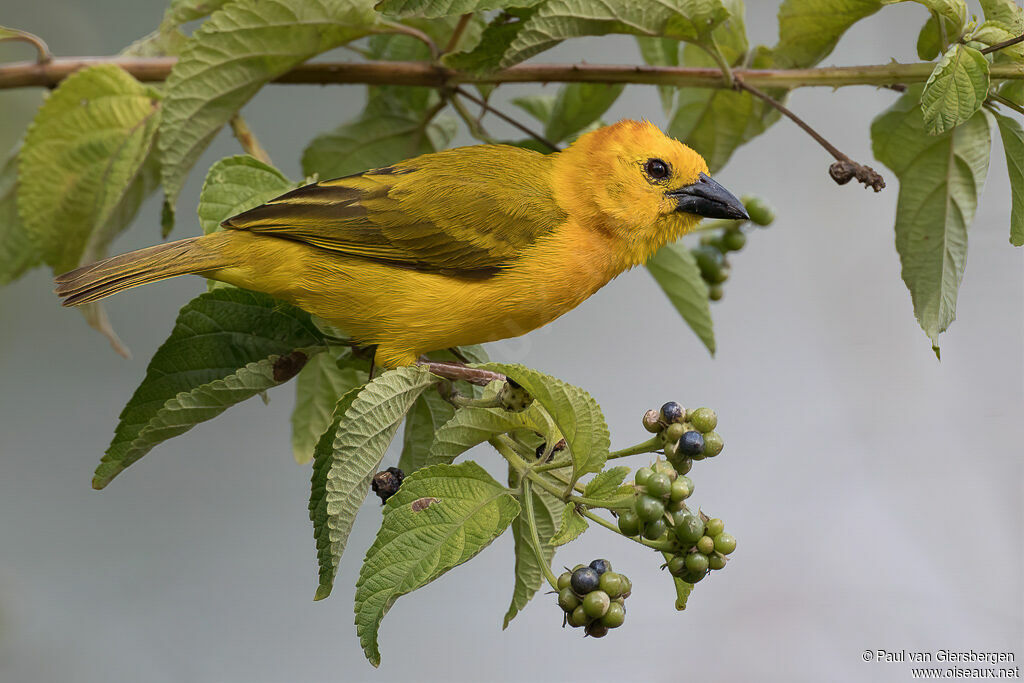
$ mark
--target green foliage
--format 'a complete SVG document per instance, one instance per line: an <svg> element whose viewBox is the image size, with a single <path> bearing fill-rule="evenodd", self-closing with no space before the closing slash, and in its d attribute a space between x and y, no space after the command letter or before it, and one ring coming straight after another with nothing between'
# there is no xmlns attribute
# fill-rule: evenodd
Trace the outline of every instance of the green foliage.
<svg viewBox="0 0 1024 683"><path fill-rule="evenodd" d="M1024 246L1024 129L1018 121L1007 116L995 114L995 118L998 125L1004 148L1012 192L1012 202L1010 226L1010 242L1015 246Z"/></svg>
<svg viewBox="0 0 1024 683"><path fill-rule="evenodd" d="M377 377L350 399L351 391L339 401L330 425L318 442L314 454L314 469L309 507L318 549L320 580L315 599L322 599L330 594L337 568L356 514L369 489L371 479L406 414L423 391L437 383L438 379L422 368L412 366L389 371Z"/></svg>
<svg viewBox="0 0 1024 683"><path fill-rule="evenodd" d="M442 62L448 67L476 74L485 74L497 70L501 65L503 57L526 24L526 20L535 14L536 9L520 9L503 12L488 23L478 44L472 49L445 55Z"/></svg>
<svg viewBox="0 0 1024 683"><path fill-rule="evenodd" d="M162 441L185 432L199 422L212 418L231 405L224 398L215 406L195 411L175 400L180 396L194 394L190 402L213 392L222 397L248 398L258 392L220 393L222 387L226 390L243 386L243 380L234 376L245 368L244 386L253 387L257 380L251 375L259 369L246 367L272 358L271 367L283 381L302 368L286 361L276 364L281 358L300 359L290 356L291 352L316 346L321 340L307 313L262 294L231 287L202 294L182 308L170 336L155 353L147 368L146 376L122 412L112 441L95 473L92 486L100 489Z"/></svg>
<svg viewBox="0 0 1024 683"><path fill-rule="evenodd" d="M16 152L7 158L0 170L0 285L7 284L18 278L31 268L42 262L42 256L29 238L20 219L17 208L17 156Z"/></svg>
<svg viewBox="0 0 1024 683"><path fill-rule="evenodd" d="M382 0L374 6L379 12L400 16L438 17L514 7L529 7L537 5L546 0Z"/></svg>
<svg viewBox="0 0 1024 683"><path fill-rule="evenodd" d="M428 464L436 432L455 416L455 409L438 391L426 391L418 397L406 417L403 435L403 446L398 466L405 474L409 474Z"/></svg>
<svg viewBox="0 0 1024 683"><path fill-rule="evenodd" d="M602 471L588 482L584 490L584 497L592 499L610 499L620 496L625 490L632 491L629 487L620 486L630 471L629 466L618 466Z"/></svg>
<svg viewBox="0 0 1024 683"><path fill-rule="evenodd" d="M547 139L557 142L573 137L598 120L611 106L622 92L625 86L621 84L614 85L595 83L574 83L563 86L558 93L546 122L544 134Z"/></svg>
<svg viewBox="0 0 1024 683"><path fill-rule="evenodd" d="M876 118L871 127L874 155L896 174L900 181L896 223L896 246L901 258L903 278L911 292L916 317L937 350L939 334L954 320L957 294L964 270L967 248L967 229L973 218L988 168L990 141L989 113L981 110L963 125L935 136L930 135L919 100L921 87L909 89L893 106Z"/></svg>
<svg viewBox="0 0 1024 683"><path fill-rule="evenodd" d="M494 435L524 430L545 432L546 428L544 419L536 407L532 406L526 410L516 413L495 408L468 407L459 409L448 421L437 430L425 461L424 465L449 464L457 457L469 449L486 441ZM490 395L497 393L495 388Z"/></svg>
<svg viewBox="0 0 1024 683"><path fill-rule="evenodd" d="M361 386L367 382L367 372L343 361L349 358L338 359L333 353L323 353L313 357L303 368L296 379L296 402L291 418L291 443L295 461L301 465L313 460L315 448L321 436L327 432L334 416L334 410L341 398L353 389Z"/></svg>
<svg viewBox="0 0 1024 683"><path fill-rule="evenodd" d="M577 511L575 503L566 503L561 513L560 519L557 532L550 539L549 544L555 547L567 544L580 536L589 526L587 520Z"/></svg>
<svg viewBox="0 0 1024 683"><path fill-rule="evenodd" d="M527 604L544 582L544 572L531 541L529 528L524 514L519 514L511 524L515 555L513 596L503 621L503 629L508 627L511 621ZM555 553L555 545L550 542L559 526L563 505L562 501L543 489L531 487L533 511L544 563L549 567ZM519 485L518 477L511 477L510 485L515 486Z"/></svg>
<svg viewBox="0 0 1024 683"><path fill-rule="evenodd" d="M708 296L708 285L701 276L700 270L690 249L679 243L663 246L646 264L648 270L668 297L675 308L713 355L716 349Z"/></svg>
<svg viewBox="0 0 1024 683"><path fill-rule="evenodd" d="M801 68L815 65L830 54L842 36L853 24L877 12L884 4L879 0L785 0L778 10L779 32L779 41L773 51L775 63L779 68Z"/></svg>
<svg viewBox="0 0 1024 683"><path fill-rule="evenodd" d="M163 119L160 125L159 147L162 166L162 180L168 206L173 207L189 170L220 128L269 81L311 57L367 34L377 22L368 0L354 2L339 0L278 0L270 4L253 0L235 0L215 14L191 36L167 80Z"/></svg>
<svg viewBox="0 0 1024 683"><path fill-rule="evenodd" d="M211 166L204 181L197 210L201 229L207 234L217 231L224 220L294 189L296 185L276 169L248 155L240 155L221 159Z"/></svg>
<svg viewBox="0 0 1024 683"><path fill-rule="evenodd" d="M376 667L381 662L377 639L380 622L397 598L431 582L450 569L472 558L502 533L519 513L520 505L510 493L475 463L467 462L456 465L438 465L421 469L407 478L398 492L387 501L380 529L373 544L368 551L357 582L355 605L357 632L367 658Z"/></svg>
<svg viewBox="0 0 1024 683"><path fill-rule="evenodd" d="M944 53L924 87L920 100L925 124L929 133L937 134L950 130L971 118L981 107L987 96L989 85L988 62L979 50L957 43Z"/></svg>

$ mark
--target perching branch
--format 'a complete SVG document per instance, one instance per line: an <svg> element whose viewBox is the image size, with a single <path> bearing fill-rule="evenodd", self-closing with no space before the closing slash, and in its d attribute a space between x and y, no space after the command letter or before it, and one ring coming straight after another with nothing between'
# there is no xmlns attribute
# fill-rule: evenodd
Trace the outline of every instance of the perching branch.
<svg viewBox="0 0 1024 683"><path fill-rule="evenodd" d="M439 361L433 361L422 359L418 364L436 376L455 381L462 380L476 385L485 386L493 381L504 380L505 376L491 371L468 367L462 364Z"/></svg>
<svg viewBox="0 0 1024 683"><path fill-rule="evenodd" d="M829 168L829 174L836 183L842 185L854 178L877 193L886 186L881 175L868 166L855 162L839 150L798 116L784 105L765 93L737 78L735 82L737 89L746 91L767 103L789 118L808 134L832 155L837 160Z"/></svg>
<svg viewBox="0 0 1024 683"><path fill-rule="evenodd" d="M440 87L448 85L481 83L570 82L626 83L714 88L719 89L727 87L718 68L667 67L638 65L547 64L522 64L487 75L474 75L423 62L313 62L300 65L273 81L285 84L382 84ZM841 87L855 85L885 86L927 81L934 67L932 63L894 64L881 65L772 70L734 69L733 75L749 85L760 88ZM157 82L165 80L176 62L176 58L75 57L54 59L48 63L20 62L0 66L0 89L24 87L52 87L76 70L98 64L115 64L142 82ZM1024 64L992 64L989 75L994 79L1024 80Z"/></svg>

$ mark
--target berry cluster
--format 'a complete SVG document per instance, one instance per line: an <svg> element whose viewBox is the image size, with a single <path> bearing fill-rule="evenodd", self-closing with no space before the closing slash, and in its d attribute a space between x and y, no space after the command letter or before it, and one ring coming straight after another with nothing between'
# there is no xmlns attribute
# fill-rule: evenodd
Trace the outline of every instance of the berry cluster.
<svg viewBox="0 0 1024 683"><path fill-rule="evenodd" d="M747 238L744 228L746 221L733 221L729 226L719 231L709 232L701 238L699 246L691 250L703 278L709 287L709 298L715 302L723 297L723 284L729 277L731 270L727 257L728 253L741 250L745 246ZM751 223L761 226L766 226L774 222L774 211L762 200L755 197L744 197L743 201L749 215Z"/></svg>
<svg viewBox="0 0 1024 683"><path fill-rule="evenodd" d="M664 454L675 473L687 475L692 466L692 461L716 456L723 450L724 443L720 435L715 431L718 421L716 413L710 408L703 407L687 411L678 403L671 401L662 406L660 411L650 410L643 416L643 425L647 430L660 436L664 445Z"/></svg>
<svg viewBox="0 0 1024 683"><path fill-rule="evenodd" d="M674 575L691 584L696 583L703 579L709 571L722 569L727 561L726 556L732 553L736 546L736 538L724 531L724 522L717 518L709 518L701 512L695 514L688 511L681 511L672 515L674 535L680 549L672 555L667 564L668 570Z"/></svg>
<svg viewBox="0 0 1024 683"><path fill-rule="evenodd" d="M575 628L584 626L586 635L598 638L605 636L609 629L620 627L624 622L625 616L624 600L631 594L631 582L625 575L613 572L609 560L595 559L588 565L577 565L572 571L568 570L559 576L557 581L558 603L565 613L565 623Z"/></svg>

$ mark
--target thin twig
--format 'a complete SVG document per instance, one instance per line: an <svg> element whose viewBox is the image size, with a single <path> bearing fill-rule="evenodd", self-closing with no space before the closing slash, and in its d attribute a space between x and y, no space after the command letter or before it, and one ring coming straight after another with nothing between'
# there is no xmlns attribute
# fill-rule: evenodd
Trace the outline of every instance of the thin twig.
<svg viewBox="0 0 1024 683"><path fill-rule="evenodd" d="M994 100L1024 116L1024 107L997 93L990 93L989 97Z"/></svg>
<svg viewBox="0 0 1024 683"><path fill-rule="evenodd" d="M230 125L234 135L246 153L267 165L272 165L269 155L260 143L241 114L236 113L230 120Z"/></svg>
<svg viewBox="0 0 1024 683"><path fill-rule="evenodd" d="M831 154L837 160L829 168L829 174L837 184L844 184L854 178L877 193L886 186L881 175L869 167L852 160L833 145L802 119L780 102L758 89L745 83L737 77L736 82L737 89L746 91L767 103L789 118Z"/></svg>
<svg viewBox="0 0 1024 683"><path fill-rule="evenodd" d="M469 12L462 15L454 29L452 34L444 49L444 53L450 53L454 51L465 30L473 16L473 12Z"/></svg>
<svg viewBox="0 0 1024 683"><path fill-rule="evenodd" d="M469 367L456 363L421 359L418 364L436 376L455 381L462 380L476 385L485 386L491 382L505 379L504 375L490 371Z"/></svg>
<svg viewBox="0 0 1024 683"><path fill-rule="evenodd" d="M457 94L469 100L526 134L548 147L553 151L561 151L557 145L538 133L534 132L528 127L520 123L511 117L492 107L485 101L473 95L461 87L456 86L453 90Z"/></svg>
<svg viewBox="0 0 1024 683"><path fill-rule="evenodd" d="M384 26L388 27L374 32L378 33L382 33L386 34L390 33L407 35L424 43L430 51L432 59L436 59L440 53L436 44L429 35L413 27L403 24L395 22L386 22Z"/></svg>
<svg viewBox="0 0 1024 683"><path fill-rule="evenodd" d="M0 41L8 40L26 42L32 44L37 52L37 57L36 64L48 64L53 60L53 56L48 46L44 40L38 36L29 32L17 29L5 29L10 31L14 34L1 38Z"/></svg>
<svg viewBox="0 0 1024 683"><path fill-rule="evenodd" d="M488 144L496 144L499 142L487 132L478 118L474 118L461 101L456 97L449 98L449 100L456 112L465 123L472 137Z"/></svg>
<svg viewBox="0 0 1024 683"><path fill-rule="evenodd" d="M983 54L987 54L1019 43L1024 42L1024 34L1016 37L990 46L979 51Z"/></svg>

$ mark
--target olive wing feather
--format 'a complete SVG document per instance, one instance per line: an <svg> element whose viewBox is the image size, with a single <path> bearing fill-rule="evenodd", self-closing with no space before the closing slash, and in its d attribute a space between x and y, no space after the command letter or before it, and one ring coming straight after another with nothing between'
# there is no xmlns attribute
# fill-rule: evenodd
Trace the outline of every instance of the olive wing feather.
<svg viewBox="0 0 1024 683"><path fill-rule="evenodd" d="M487 277L514 263L532 245L567 219L552 195L550 183L550 157L515 147L489 145L456 149L418 157L393 166L304 186L223 222L225 227L302 241L322 249L426 271L470 277Z"/></svg>

